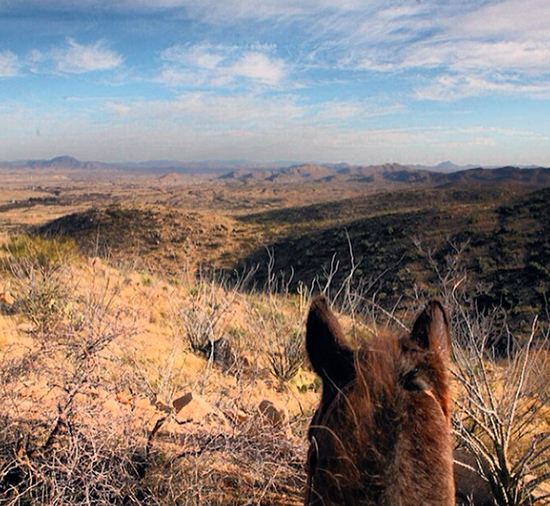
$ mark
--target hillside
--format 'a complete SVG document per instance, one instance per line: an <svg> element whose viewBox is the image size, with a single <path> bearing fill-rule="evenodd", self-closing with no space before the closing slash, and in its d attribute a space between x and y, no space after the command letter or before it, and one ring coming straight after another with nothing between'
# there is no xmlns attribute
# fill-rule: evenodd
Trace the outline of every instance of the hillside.
<svg viewBox="0 0 550 506"><path fill-rule="evenodd" d="M195 268L198 264L223 266L241 256L246 250L249 239L246 230L229 218L218 216L214 217L206 213L151 207L129 207L113 205L105 208L92 208L86 211L68 214L34 229L35 232L47 238L68 238L73 240L82 252L89 256L99 256L120 262L138 263L141 267L173 274L190 267Z"/></svg>
<svg viewBox="0 0 550 506"><path fill-rule="evenodd" d="M493 169L485 169L479 168L466 170L443 175L437 178L439 183L449 186L479 185L484 186L507 185L516 187L519 185L529 187L534 189L549 186L550 184L550 168L536 168L522 169L512 166Z"/></svg>
<svg viewBox="0 0 550 506"><path fill-rule="evenodd" d="M550 188L517 197L497 191L486 192L439 189L420 192L400 192L384 193L370 199L358 199L252 215L242 219L262 224L275 223L289 234L258 250L241 262L241 266L260 265L258 276L268 277L267 267L270 256L275 260L270 272L288 274L292 268L292 287L319 277L322 286L333 267L338 262L338 272L334 273L334 282L341 283L351 270L351 248L355 265L355 283L368 286L371 294L391 305L413 298L413 289L419 288L428 294L437 293L438 281L434 266L444 272L453 256L460 256L459 269L468 281L465 287L476 299L480 311L501 306L512 311L516 325L528 325L533 315L545 312L547 294L550 287L550 244L548 240L550 217Z"/></svg>
<svg viewBox="0 0 550 506"><path fill-rule="evenodd" d="M90 171L94 171L108 169L114 169L114 167L108 165L100 162L91 162L89 161L83 162L71 156L61 156L46 160L31 160L23 164L28 168L46 170L44 169L53 170L58 170L62 171L67 170Z"/></svg>

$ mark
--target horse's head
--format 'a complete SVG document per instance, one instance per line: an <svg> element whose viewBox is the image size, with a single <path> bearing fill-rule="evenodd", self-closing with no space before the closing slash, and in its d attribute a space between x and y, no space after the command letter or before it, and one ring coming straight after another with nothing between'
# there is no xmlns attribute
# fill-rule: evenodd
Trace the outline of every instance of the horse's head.
<svg viewBox="0 0 550 506"><path fill-rule="evenodd" d="M432 300L417 318L409 335L400 336L374 337L355 350L347 343L340 326L323 296L313 300L307 323L306 347L313 368L322 379L323 387L322 398L309 429L310 447L308 461L309 482L306 505L329 505L446 506L454 504L454 493L450 426L448 373L446 363L450 353L450 339L448 318L442 304Z"/></svg>

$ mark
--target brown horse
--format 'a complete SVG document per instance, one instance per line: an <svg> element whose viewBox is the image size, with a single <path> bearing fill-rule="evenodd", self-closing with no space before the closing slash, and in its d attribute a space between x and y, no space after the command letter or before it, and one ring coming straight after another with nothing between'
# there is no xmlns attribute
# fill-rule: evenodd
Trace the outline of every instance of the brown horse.
<svg viewBox="0 0 550 506"><path fill-rule="evenodd" d="M373 338L357 350L353 350L346 341L341 328L323 296L313 300L307 323L306 347L313 368L322 379L323 386L322 399L309 428L310 447L308 457L308 487L305 506L335 505L360 506L450 506L455 504L447 363L450 353L450 338L448 318L442 304L432 300L417 318L410 335Z"/></svg>

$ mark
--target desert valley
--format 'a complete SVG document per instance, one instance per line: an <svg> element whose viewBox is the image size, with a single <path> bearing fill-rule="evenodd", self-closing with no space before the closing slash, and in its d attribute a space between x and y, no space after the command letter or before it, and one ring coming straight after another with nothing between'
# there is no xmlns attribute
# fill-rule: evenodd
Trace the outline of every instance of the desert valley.
<svg viewBox="0 0 550 506"><path fill-rule="evenodd" d="M353 347L385 331L407 328L428 299L438 297L450 312L455 349L452 367L454 444L483 456L494 505L550 505L550 340L550 168L481 167L323 164L176 163L108 164L62 156L52 160L0 163L0 395L3 408L0 444L0 503L7 504L303 505L307 428L320 396L320 382L304 355L304 323L312 296L323 292L339 314Z"/></svg>

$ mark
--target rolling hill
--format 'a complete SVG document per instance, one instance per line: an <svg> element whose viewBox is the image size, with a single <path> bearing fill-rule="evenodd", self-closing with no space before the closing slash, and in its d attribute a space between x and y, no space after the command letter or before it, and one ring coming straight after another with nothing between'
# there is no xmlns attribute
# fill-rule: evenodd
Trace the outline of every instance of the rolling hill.
<svg viewBox="0 0 550 506"><path fill-rule="evenodd" d="M259 266L257 276L265 281L269 275L287 276L293 288L317 278L322 286L331 277L336 287L344 281L353 267L355 271L355 285L384 301L385 307L402 304L415 296L416 289L428 296L437 295L441 281L454 259L455 276L464 277L462 288L470 293L480 311L490 311L501 306L514 315L513 325L529 327L533 315L544 313L550 284L550 188L522 194L457 190L446 188L384 193L372 199L357 199L251 215L242 219L265 224L275 223L289 234L272 242L241 261L238 268Z"/></svg>

